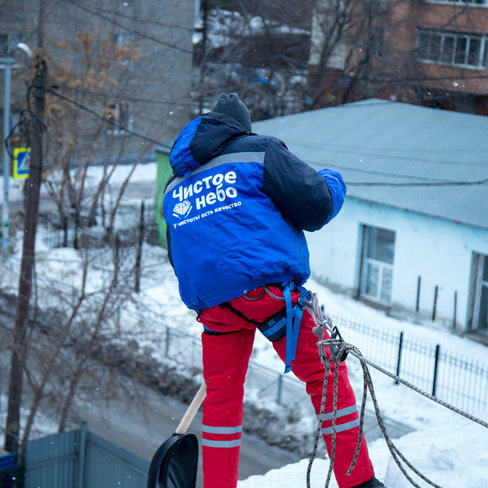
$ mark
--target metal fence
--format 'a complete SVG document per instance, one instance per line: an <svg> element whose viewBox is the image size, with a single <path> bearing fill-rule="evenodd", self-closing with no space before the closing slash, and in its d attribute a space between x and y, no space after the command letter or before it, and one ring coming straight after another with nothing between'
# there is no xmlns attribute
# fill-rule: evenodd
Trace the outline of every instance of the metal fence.
<svg viewBox="0 0 488 488"><path fill-rule="evenodd" d="M439 345L429 343L406 336L403 332L388 330L371 324L361 323L343 315L331 314L333 321L340 329L345 339L359 348L365 357L416 386L457 407L473 414L488 407L488 368L487 364L444 349ZM125 310L121 312L138 321L150 336L150 331L156 331L157 336L152 339L164 342L165 357L196 369L201 366L200 342L198 337L190 336L179 328L173 327L158 319L159 312L146 308L135 317L133 312ZM251 362L247 382L247 389L256 390L278 402L295 404L302 403L306 397L303 385L292 377ZM160 265L164 252L154 247L143 246L141 278L147 287L162 282L165 277ZM38 293L42 293L41 286L46 289L46 298L40 301L45 304L59 295L65 298L71 294L76 297L76 289L63 283L38 276L37 285ZM9 260L2 260L2 286L18 284L18 265ZM93 261L103 266L104 259L102 250L98 249L92 251L99 254ZM63 289L63 294L53 293L52 289ZM128 257L126 263L133 262Z"/></svg>
<svg viewBox="0 0 488 488"><path fill-rule="evenodd" d="M360 349L365 357L392 373L446 402L473 414L488 407L488 365L478 360L474 360L448 350L444 350L439 344L432 344L416 339L406 337L404 332L387 330L368 324L361 323L340 315L330 315L347 341Z"/></svg>
<svg viewBox="0 0 488 488"><path fill-rule="evenodd" d="M386 330L376 325L361 323L343 315L331 314L335 324L339 326L345 339L359 348L367 358L418 387L457 407L472 413L488 407L488 369L487 364L444 349L439 346L405 336L401 331ZM198 367L201 363L199 340L157 319L158 314L146 308L142 316L137 317L138 323L144 323L149 329L158 331L158 337L165 336L165 354L168 359ZM292 404L301 403L306 396L302 384L293 378L251 362L247 380L248 388L256 390L280 403L291 400L283 395L290 395ZM160 264L164 254L164 250L149 246L143 246L140 267L140 277L145 286L163 283L164 278ZM102 248L88 248L90 264L97 269L110 271L112 249ZM129 276L137 263L137 249L133 246L121 248L118 263L122 276L125 272ZM53 237L62 231L56 226L50 226L44 236L45 242L60 245L60 237ZM16 283L18 276L9 263L4 261L3 266L9 272L2 272L2 283L10 280ZM64 297L69 293L76 295L76 290L66 291L67 285L51 281L51 285L44 284L47 289L51 286L65 288ZM132 220L137 224L137 213L133 211ZM45 280L40 277L37 283ZM287 389L281 388L286 383Z"/></svg>
<svg viewBox="0 0 488 488"><path fill-rule="evenodd" d="M361 323L337 314L331 314L334 324L338 326L346 341L355 345L366 358L406 381L456 407L473 414L488 407L488 368L486 364L443 349L439 344L430 344L414 338L405 337L404 332L387 330L370 324ZM294 406L304 403L308 398L302 383L292 376L281 374L251 360L246 382L246 392L271 398L279 404ZM144 327L157 332L159 339L164 345L164 356L171 360L197 369L201 364L200 339L190 335L179 329L160 322L148 315L146 308L144 323Z"/></svg>
<svg viewBox="0 0 488 488"><path fill-rule="evenodd" d="M279 405L283 404L293 408L300 404L306 404L306 408L310 409L310 414L314 414L309 404L309 398L306 393L304 384L291 375L285 375L275 371L251 359L246 379L246 386L245 391L247 396L265 397L274 401ZM160 344L162 355L169 360L182 365L188 370L201 370L202 365L201 342L199 336L190 335L180 328L170 326L150 316L146 308L142 325L147 331L152 330L154 335L146 335L145 338L150 340L154 344ZM132 312L125 310L121 318L127 323L131 319L140 323L137 316Z"/></svg>
<svg viewBox="0 0 488 488"><path fill-rule="evenodd" d="M74 431L51 435L42 438L29 441L26 446L25 477L24 488L102 488L119 486L126 488L142 488L146 486L149 462L118 446L109 442L86 429L86 425L82 424L81 428Z"/></svg>

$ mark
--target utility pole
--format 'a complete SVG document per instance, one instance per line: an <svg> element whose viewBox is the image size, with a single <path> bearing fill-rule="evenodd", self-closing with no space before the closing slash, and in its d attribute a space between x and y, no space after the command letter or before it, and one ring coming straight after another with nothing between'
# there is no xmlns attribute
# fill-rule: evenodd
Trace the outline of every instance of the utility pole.
<svg viewBox="0 0 488 488"><path fill-rule="evenodd" d="M25 365L27 346L26 340L28 327L29 305L32 286L32 279L35 257L35 243L38 214L40 189L43 159L42 152L42 133L44 129L43 123L45 103L47 67L45 60L39 57L35 61L36 74L28 92L33 94L32 117L30 131L31 153L29 176L27 183L26 206L24 229L23 250L20 275L16 317L14 329L14 342L12 354L8 397L8 408L4 449L9 452L17 452L19 445L20 413L23 373ZM25 453L20 453L20 459L22 462Z"/></svg>

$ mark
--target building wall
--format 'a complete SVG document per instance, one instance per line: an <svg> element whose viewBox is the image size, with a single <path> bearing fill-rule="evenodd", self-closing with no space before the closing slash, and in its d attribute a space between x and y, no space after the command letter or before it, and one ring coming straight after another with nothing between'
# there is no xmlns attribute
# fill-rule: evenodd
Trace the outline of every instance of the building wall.
<svg viewBox="0 0 488 488"><path fill-rule="evenodd" d="M488 34L488 9L483 7L445 4L425 1L417 3L417 7L413 12L409 23L411 36L405 38L405 46L412 50L416 49L417 38L416 33L418 28L427 28L442 31L476 34ZM476 73L484 73L484 70L419 62L420 72L427 78L436 78L435 88L452 92L482 94L488 93L488 89L485 77L476 77ZM433 86L432 81L420 82L425 87ZM453 77L459 76L457 82Z"/></svg>
<svg viewBox="0 0 488 488"><path fill-rule="evenodd" d="M5 0L0 7L0 35L20 36L33 50L42 42L52 57L49 61L50 74L55 74L55 63L73 63L76 67L86 62L85 58L54 43L71 41L80 30L97 36L96 50L104 49L102 41L103 37L113 43L117 37L122 42L127 41L139 49L139 58L126 64L126 70L100 72L101 86L93 86L89 95L91 109L102 115L114 104L121 101L131 105L129 110L131 122L129 129L150 139L159 141L173 139L190 119L192 59L193 55L192 40L194 17L194 0L130 0L123 2L116 0L102 0L88 4L84 2L75 3L44 0L44 16L40 15L40 0ZM28 71L22 68L33 62L18 50L8 55L17 58L19 67L12 75L12 102L15 116L15 102L25 99L26 89L23 80L27 79ZM129 152L137 154L147 147L148 142L141 138L132 137L126 133L118 136L129 146ZM87 100L87 93L73 95L66 89L82 85L81 80L72 80L71 87L61 87L64 95L76 96L78 101ZM109 96L103 96L103 79L107 76L117 78L117 84L110 89ZM94 118L93 132L99 128ZM93 52L93 58L89 62L94 63L97 53Z"/></svg>
<svg viewBox="0 0 488 488"><path fill-rule="evenodd" d="M363 225L387 229L395 232L395 250L391 313L404 314L411 317L416 315L418 278L421 277L419 317L426 319L431 318L433 312L435 288L438 287L436 321L452 327L454 316L454 296L457 291L456 327L466 329L470 288L471 268L473 253L488 255L488 231L404 211L351 198L347 198L343 208L338 217L319 232L307 234L311 255L312 274L319 280L353 296L357 296L361 256L362 232Z"/></svg>
<svg viewBox="0 0 488 488"><path fill-rule="evenodd" d="M357 3L353 12L353 20L348 27L347 47L344 59L349 61L345 71L354 73L364 59L367 67L366 73L360 73L360 78L406 80L399 82L362 84L358 94L348 95L358 100L363 96L397 100L423 104L440 108L484 115L488 115L488 87L485 67L478 67L441 64L431 61L418 61L417 56L417 41L419 29L423 29L462 34L488 35L488 4L482 6L469 2L440 2L425 0L420 1L400 0L371 0L367 2ZM322 74L321 86L316 93L329 92L328 85L337 84L338 76L333 79L328 71ZM343 97L339 92L332 103L325 97L317 100L315 108L342 103ZM368 24L363 21L370 16L372 25L368 33ZM321 38L312 31L312 40ZM369 46L369 55L365 56ZM373 49L373 44L379 47ZM363 34L357 38L359 32ZM370 91L364 96L366 90ZM488 50L488 39L486 45Z"/></svg>

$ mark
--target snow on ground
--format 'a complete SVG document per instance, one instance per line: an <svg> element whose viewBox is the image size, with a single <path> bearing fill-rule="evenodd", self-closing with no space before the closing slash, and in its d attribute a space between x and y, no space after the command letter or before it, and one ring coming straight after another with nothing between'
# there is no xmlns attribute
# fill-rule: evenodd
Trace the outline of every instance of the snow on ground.
<svg viewBox="0 0 488 488"><path fill-rule="evenodd" d="M394 443L412 465L428 479L442 488L486 488L488 484L488 429L466 419L458 419L449 415L440 416L436 425L403 437ZM305 486L306 474L309 461L304 459L298 463L273 470L262 476L254 476L239 482L238 488L293 488ZM368 446L376 472L376 477L383 482L387 488L408 488L412 486L393 460L384 441L378 440ZM329 466L328 460L316 459L312 467L311 488L324 486ZM423 488L431 485L408 470L408 474L418 486ZM333 477L330 483L330 488L338 488ZM483 420L488 421L488 414Z"/></svg>
<svg viewBox="0 0 488 488"><path fill-rule="evenodd" d="M394 385L392 380L372 371L375 389L380 408L385 415L411 426L419 430L393 442L415 467L433 482L443 488L488 488L488 429L433 402L401 385ZM359 322L368 323L391 330L404 331L406 336L434 344L440 344L448 350L486 362L488 349L468 339L457 336L439 325L427 322L419 324L398 320L345 296L334 293L311 279L306 286L316 293L328 313L339 313ZM142 304L155 310L159 307L180 323L184 324L187 332L196 336L201 333L201 326L195 320L194 314L186 309L179 300L176 280L167 263L160 263L167 268L165 281L157 287L145 290L141 298ZM254 476L239 482L238 488L294 488L305 485L308 460L303 460L296 464L273 470L262 476ZM76 264L79 260L77 254L69 250L51 250L40 244L37 248L40 258L37 262L37 271L58 279L69 281L77 275ZM398 469L391 456L385 441L381 439L370 444L369 448L378 479L384 481L387 488L404 488L412 486ZM266 340L258 334L253 355L254 360L277 371L282 371L283 366ZM328 469L328 460L316 459L313 465L311 480L311 488L324 486ZM156 164L139 165L131 180L132 182L154 184L156 177ZM351 381L359 399L362 389L362 377L358 363L348 360ZM123 181L130 168L122 165L114 177L113 184ZM11 186L10 198L21 198L21 187L16 183ZM476 416L488 423L488 412L478 412ZM414 481L421 487L432 486L412 475ZM99 168L94 168L92 175L96 180ZM330 488L336 488L337 484L332 477Z"/></svg>
<svg viewBox="0 0 488 488"><path fill-rule="evenodd" d="M488 488L488 428L469 420L401 385L394 385L393 380L371 370L380 410L385 415L419 430L393 442L410 463L425 476L442 488ZM439 326L425 324L421 325L397 320L348 297L336 294L313 280L309 280L307 286L318 294L320 302L326 304L326 311L343 313L361 322L373 323L380 327L403 330L408 337L425 338L426 342L438 343L454 351L486 362L487 354L486 347L455 335ZM308 460L303 460L296 464L273 470L262 476L254 476L239 482L238 488L294 488L305 485ZM385 482L386 488L406 488L412 486L393 461L385 441L381 438L368 446L378 479ZM277 371L282 371L283 366L266 340L257 334L253 359ZM153 304L165 296L177 302L178 298L176 281L169 275L167 281L159 287L147 290L146 295ZM311 488L324 486L329 465L327 460L315 459L311 479ZM362 378L357 361L348 361L350 376L358 398L362 389ZM431 486L407 470L415 483L422 488ZM479 412L477 418L488 423L488 412ZM198 324L187 328L195 334L202 332ZM192 314L178 307L174 312L178 314ZM329 488L338 488L333 476Z"/></svg>

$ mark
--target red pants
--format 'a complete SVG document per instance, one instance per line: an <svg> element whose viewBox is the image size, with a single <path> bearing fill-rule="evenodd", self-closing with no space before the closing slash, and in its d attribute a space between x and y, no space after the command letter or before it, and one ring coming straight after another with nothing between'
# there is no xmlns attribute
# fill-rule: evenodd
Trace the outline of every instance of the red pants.
<svg viewBox="0 0 488 488"><path fill-rule="evenodd" d="M241 433L242 429L244 384L253 345L256 325L229 309L218 306L201 311L200 320L211 331L223 333L219 335L202 333L204 379L207 387L207 396L203 405L203 422L202 449L204 488L235 488L237 484ZM363 438L357 462L350 476L346 474L354 455L359 432L359 421L355 397L349 381L345 362L341 362L339 368L338 398L334 473L340 488L352 488L374 477L374 471L368 453L366 442ZM316 344L318 339L312 330L315 324L309 313L304 309L296 354L292 365L294 374L304 382L316 413L320 413L324 373L324 367L320 360ZM273 297L260 288L247 294L248 298L240 297L231 301L230 305L248 319L263 322L286 306L284 301ZM331 454L334 371L334 363L329 374L322 432L329 454ZM281 360L285 361L286 336L272 344ZM273 294L282 297L283 293L278 287L267 287ZM299 296L298 292L292 292L292 302L296 303Z"/></svg>

